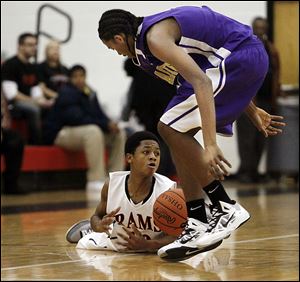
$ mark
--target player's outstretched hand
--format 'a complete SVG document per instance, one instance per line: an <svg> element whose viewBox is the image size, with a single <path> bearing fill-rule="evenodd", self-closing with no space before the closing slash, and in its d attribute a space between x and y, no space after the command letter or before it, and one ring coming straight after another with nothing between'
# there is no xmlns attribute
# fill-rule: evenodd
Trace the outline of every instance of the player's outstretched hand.
<svg viewBox="0 0 300 282"><path fill-rule="evenodd" d="M115 219L115 215L119 212L120 208L119 206L118 208L117 208L104 216L103 217L99 223L98 227L97 228L97 232L104 232L108 234L111 229L111 227L110 226Z"/></svg>
<svg viewBox="0 0 300 282"><path fill-rule="evenodd" d="M250 118L253 123L259 131L263 133L265 137L277 135L277 134L282 133L282 129L277 127L282 127L286 125L286 123L280 121L284 119L284 117L283 116L273 115L270 114L263 110L263 109L256 107L255 115L254 113Z"/></svg>

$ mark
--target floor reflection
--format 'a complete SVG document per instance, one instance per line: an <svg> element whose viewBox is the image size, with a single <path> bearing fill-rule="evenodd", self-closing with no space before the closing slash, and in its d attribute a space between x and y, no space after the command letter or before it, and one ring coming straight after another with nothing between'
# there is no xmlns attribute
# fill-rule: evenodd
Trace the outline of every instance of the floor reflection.
<svg viewBox="0 0 300 282"><path fill-rule="evenodd" d="M95 251L79 249L73 248L69 248L65 250L69 258L76 261L80 259L89 266L91 266L105 276L107 280L117 280L120 278L128 277L129 280L149 280L189 281L206 279L217 281L226 280L222 273L231 263L232 250L229 248L218 248L212 251L199 254L184 261L178 262L169 262L162 260L155 254L127 254L110 251ZM151 275L149 278L149 271L147 271L147 256L151 256Z"/></svg>

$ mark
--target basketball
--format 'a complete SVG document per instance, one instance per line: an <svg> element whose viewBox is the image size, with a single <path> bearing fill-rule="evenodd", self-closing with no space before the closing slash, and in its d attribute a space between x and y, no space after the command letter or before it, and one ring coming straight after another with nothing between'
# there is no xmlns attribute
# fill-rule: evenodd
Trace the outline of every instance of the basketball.
<svg viewBox="0 0 300 282"><path fill-rule="evenodd" d="M163 193L158 197L153 206L153 217L155 225L161 229L164 232L169 235L176 235L176 236L180 235L184 228L186 224L187 220L187 209L184 194L182 189L177 188L175 189L171 189Z"/></svg>

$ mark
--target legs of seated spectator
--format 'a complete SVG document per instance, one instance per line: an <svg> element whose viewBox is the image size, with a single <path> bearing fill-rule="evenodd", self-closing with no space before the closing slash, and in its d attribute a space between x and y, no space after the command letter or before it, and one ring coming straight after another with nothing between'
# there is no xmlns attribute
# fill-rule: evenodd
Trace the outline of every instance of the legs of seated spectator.
<svg viewBox="0 0 300 282"><path fill-rule="evenodd" d="M88 125L85 130L84 143L84 149L87 160L89 166L89 170L87 172L87 177L88 181L104 181L106 176L105 161L105 142L104 135L102 131L98 126L94 125Z"/></svg>
<svg viewBox="0 0 300 282"><path fill-rule="evenodd" d="M102 130L96 125L85 125L81 126L73 126L75 127L66 126L59 132L54 142L56 145L69 150L84 150L88 165L87 178L88 184L97 184L97 188L99 186L99 182L104 182L108 172L122 170L124 169L124 146L126 138L126 133L122 130L116 134L104 134ZM109 148L109 157L108 170L106 170L105 163L105 151L107 145Z"/></svg>
<svg viewBox="0 0 300 282"><path fill-rule="evenodd" d="M104 181L106 175L105 168L105 161L104 157L105 147L104 135L99 127L95 125L85 125L83 126L77 126L73 127L65 126L58 134L55 140L55 145L71 150L84 150L87 161L89 168L87 172L87 181Z"/></svg>
<svg viewBox="0 0 300 282"><path fill-rule="evenodd" d="M16 115L20 117L25 118L28 124L29 138L28 143L32 145L36 145L41 144L41 139L42 135L41 130L41 110L39 106L31 102L23 101L17 101L14 103L14 107L12 111L12 115L13 117Z"/></svg>
<svg viewBox="0 0 300 282"><path fill-rule="evenodd" d="M119 133L113 134L105 134L105 138L106 146L109 147L109 155L108 168L108 172L124 170L125 165L124 154L124 148L126 140L126 133L124 130L120 129Z"/></svg>

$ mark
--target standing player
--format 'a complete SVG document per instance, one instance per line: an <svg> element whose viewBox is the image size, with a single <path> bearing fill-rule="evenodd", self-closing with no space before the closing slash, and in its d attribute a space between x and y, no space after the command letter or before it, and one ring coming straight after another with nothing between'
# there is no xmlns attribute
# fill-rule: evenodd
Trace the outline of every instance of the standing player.
<svg viewBox="0 0 300 282"><path fill-rule="evenodd" d="M214 11L207 7L184 6L146 17L137 17L129 12L118 9L106 11L101 17L98 28L99 37L108 48L116 51L121 55L129 57L145 71L172 84L177 84L177 94L170 102L160 120L158 126L159 132L169 147L180 178L187 202L189 221L182 235L173 243L160 249L157 254L166 259L184 258L197 248L202 251L229 236L233 231L250 218L249 213L227 195L221 182L228 173L226 166L231 166L216 143L216 133L232 136L232 124L244 111L260 132L267 137L282 132L277 127L285 124L278 121L284 117L271 115L254 105L252 100L263 81L268 67L268 59L263 45L252 32L251 28ZM212 217L207 223L202 190L206 192L213 205ZM194 136L199 129L203 131L204 148L195 140Z"/></svg>
<svg viewBox="0 0 300 282"><path fill-rule="evenodd" d="M88 249L109 249L117 251L157 251L157 249L171 242L175 239L173 236L167 236L154 225L152 215L153 205L158 196L162 193L171 188L176 188L176 183L168 178L155 172L158 168L160 160L160 150L158 138L152 133L145 131L135 133L128 138L125 145L125 151L126 159L130 166L130 171L124 171L112 172L102 188L101 199L91 220L81 221L70 228L67 232L66 237L69 242L78 242L77 248ZM90 225L94 232L87 234L80 239L80 232L87 233L86 231Z"/></svg>

